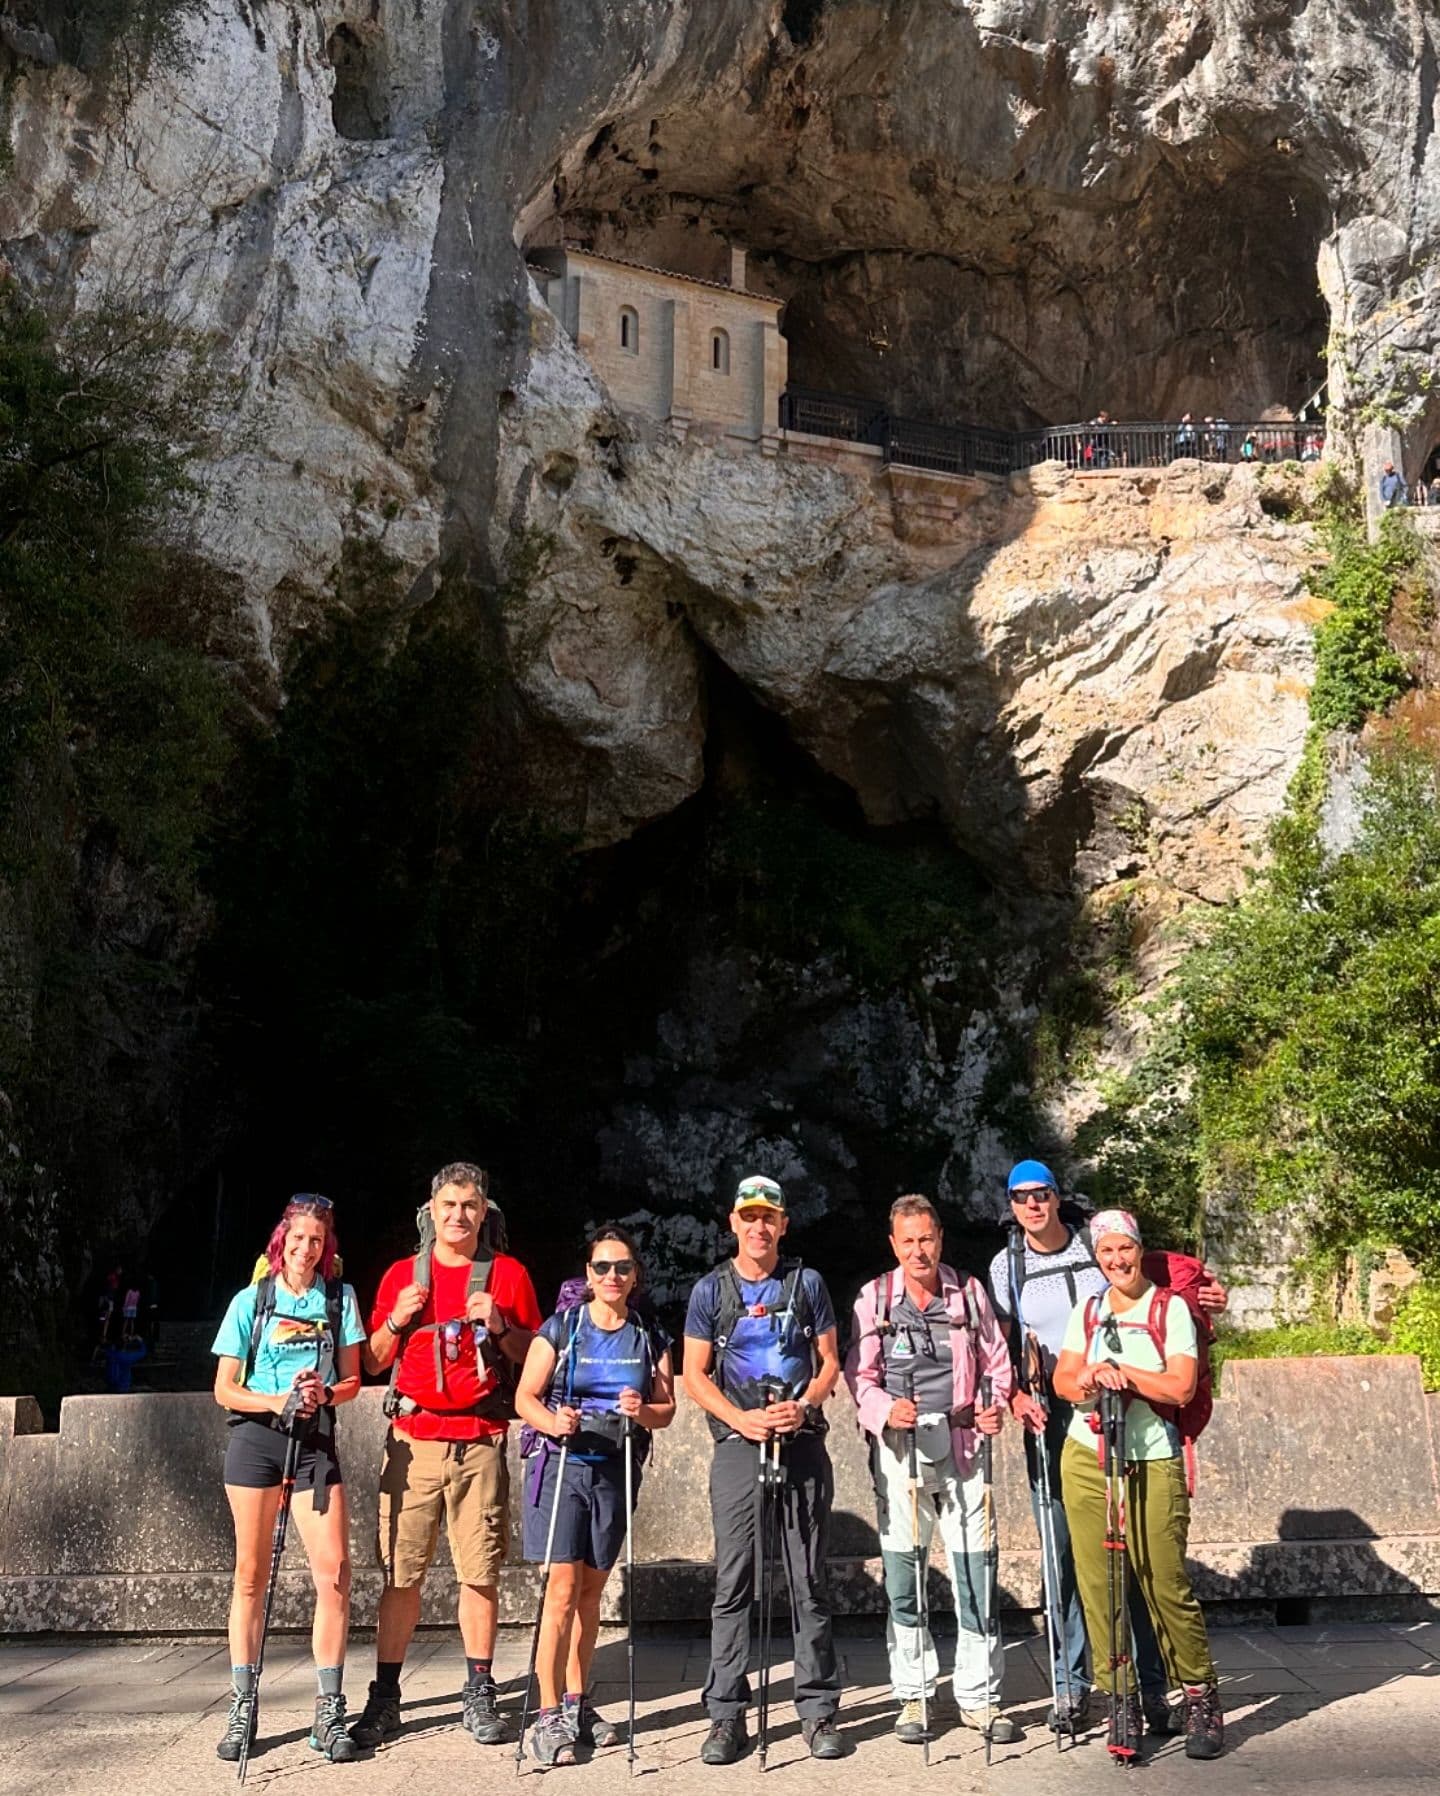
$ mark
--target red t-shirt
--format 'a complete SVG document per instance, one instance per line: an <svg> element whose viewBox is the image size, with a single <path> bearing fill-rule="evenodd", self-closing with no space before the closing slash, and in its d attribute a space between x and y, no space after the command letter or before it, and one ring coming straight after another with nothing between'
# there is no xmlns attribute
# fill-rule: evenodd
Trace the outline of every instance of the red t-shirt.
<svg viewBox="0 0 1440 1796"><path fill-rule="evenodd" d="M455 1360L448 1359L443 1334L440 1341L441 1386L436 1385L436 1334L430 1331L412 1333L403 1350L397 1380L397 1390L423 1406L420 1413L394 1418L394 1428L414 1439L464 1441L505 1433L506 1422L473 1415L444 1413L470 1409L492 1390L495 1375L478 1364L473 1329L460 1330ZM493 1260L487 1288L511 1325L532 1332L540 1328L542 1319L531 1280L523 1265L511 1255L499 1254ZM441 1323L464 1316L472 1264L446 1266L432 1259L432 1290L411 1325L417 1329L438 1319ZM392 1264L383 1276L371 1314L370 1329L372 1336L389 1315L401 1290L414 1281L414 1256Z"/></svg>

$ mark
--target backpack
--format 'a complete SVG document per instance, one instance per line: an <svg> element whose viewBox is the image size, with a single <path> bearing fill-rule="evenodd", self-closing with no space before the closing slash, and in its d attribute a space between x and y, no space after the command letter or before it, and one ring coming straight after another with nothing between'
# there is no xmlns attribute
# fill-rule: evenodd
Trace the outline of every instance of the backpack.
<svg viewBox="0 0 1440 1796"><path fill-rule="evenodd" d="M715 1323L711 1376L717 1387L721 1387L722 1372L731 1337L739 1321L747 1315L769 1313L747 1305L733 1259L728 1259L712 1269L718 1280L720 1301ZM809 1297L802 1278L803 1261L797 1258L779 1261L775 1274L782 1278L782 1296L776 1312L793 1320L804 1340L811 1344L812 1366L814 1362L813 1344L815 1333L814 1319ZM730 1436L731 1430L717 1418L706 1414L713 1439L721 1442ZM818 1419L807 1426L818 1430L824 1419Z"/></svg>
<svg viewBox="0 0 1440 1796"><path fill-rule="evenodd" d="M893 1271L879 1276L872 1284L876 1297L876 1319L873 1331L880 1340L881 1370L881 1387L888 1386L889 1364L887 1354L887 1341L896 1333L891 1318ZM969 1331L973 1339L978 1339L980 1324L979 1308L976 1296L976 1281L971 1275L964 1275L962 1282L964 1313L961 1326Z"/></svg>
<svg viewBox="0 0 1440 1796"><path fill-rule="evenodd" d="M265 1328L276 1308L276 1278L268 1269L268 1261L261 1261L266 1269L251 1281L256 1288L256 1301L240 1384L248 1388ZM332 1275L325 1283L326 1334L320 1345L316 1369L325 1385L333 1384L336 1350L339 1344L343 1319L344 1285L340 1277ZM228 1418L229 1426L254 1418L246 1413L232 1412Z"/></svg>
<svg viewBox="0 0 1440 1796"><path fill-rule="evenodd" d="M573 1390L576 1344L584 1307L589 1297L589 1284L583 1276L564 1280L557 1294L554 1314L569 1316L565 1345L557 1355L545 1396L546 1407L555 1407L557 1401L568 1402ZM641 1332L647 1387L652 1383L654 1371L663 1351L657 1338L658 1322L648 1304L643 1301L630 1304L630 1316ZM552 1443L527 1421L520 1428L519 1451L522 1458L529 1458L537 1448ZM635 1464L640 1467L648 1460L653 1444L653 1432L636 1423L635 1430Z"/></svg>
<svg viewBox="0 0 1440 1796"><path fill-rule="evenodd" d="M515 1419L514 1397L521 1367L505 1355L487 1331L477 1343L477 1358L495 1377L495 1385L476 1405L464 1410L443 1412L449 1415L470 1415L504 1422ZM390 1367L388 1384L381 1408L388 1417L413 1414L424 1407L397 1391L398 1374L408 1343L415 1334L429 1332L433 1338L436 1387L443 1387L443 1362L440 1336L443 1325L437 1322L420 1323L412 1319L401 1331ZM467 1303L471 1294L487 1291L495 1254L507 1251L508 1235L502 1210L489 1199L466 1292ZM413 1282L431 1291L433 1287L434 1220L428 1203L420 1206L416 1214L418 1245L413 1261Z"/></svg>
<svg viewBox="0 0 1440 1796"><path fill-rule="evenodd" d="M1206 1281L1204 1263L1191 1255L1156 1250L1142 1255L1142 1273L1154 1285L1145 1323L1163 1367L1165 1360L1165 1332L1169 1303L1177 1297L1184 1302L1194 1321L1197 1344L1197 1387L1185 1405L1150 1404L1157 1414L1177 1427L1184 1453L1188 1494L1194 1496L1196 1480L1196 1442L1211 1418L1214 1402L1210 1347L1214 1337L1213 1323L1198 1304L1197 1291ZM1098 1324L1100 1298L1091 1296L1085 1306L1085 1354L1088 1359L1093 1334Z"/></svg>

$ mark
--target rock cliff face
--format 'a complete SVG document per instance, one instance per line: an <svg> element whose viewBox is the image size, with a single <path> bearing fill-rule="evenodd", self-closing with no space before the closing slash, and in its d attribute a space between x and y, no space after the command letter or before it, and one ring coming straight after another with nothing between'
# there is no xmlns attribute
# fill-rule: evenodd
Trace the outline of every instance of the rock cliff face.
<svg viewBox="0 0 1440 1796"><path fill-rule="evenodd" d="M377 542L399 563L414 606L457 581L492 590L532 797L584 846L614 844L683 805L705 782L709 691L720 666L876 824L936 823L1025 909L1123 887L1159 912L1232 893L1280 801L1304 732L1311 610L1302 585L1311 543L1256 473L1196 466L1086 480L1052 466L989 492L939 527L917 485L784 456L771 460L620 417L528 282L523 249L558 238L707 276L731 242L750 246L754 284L784 296L793 380L876 392L901 412L1016 426L1111 411L1136 417L1297 407L1320 385L1330 342L1336 453L1399 447L1414 472L1440 425L1428 369L1440 315L1432 264L1440 239L1437 20L1421 0L1181 0L1167 8L972 0L577 0L543 10L503 0L215 0L187 22L188 65L127 80L48 62L29 4L11 22L3 113L13 160L0 191L0 255L60 313L118 294L223 343L240 387L230 451L210 469L197 549L236 580L246 654L278 700L289 633L317 615L346 548ZM956 1113L955 1135L979 1128L959 1050L936 1062ZM622 1167L650 1140L639 1099L605 1152ZM766 1138L743 1096L725 1153ZM708 977L695 967L689 1015L703 1013Z"/></svg>

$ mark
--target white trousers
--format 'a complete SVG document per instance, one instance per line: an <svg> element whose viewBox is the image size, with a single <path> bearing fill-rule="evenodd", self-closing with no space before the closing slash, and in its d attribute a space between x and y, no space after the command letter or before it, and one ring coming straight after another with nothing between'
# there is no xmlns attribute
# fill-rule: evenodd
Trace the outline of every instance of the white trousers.
<svg viewBox="0 0 1440 1796"><path fill-rule="evenodd" d="M995 1537L992 1511L988 1538L985 1530L984 1483L979 1464L962 1482L951 1454L939 1462L919 1464L920 1484L916 1509L922 1564L927 1564L933 1534L938 1524L952 1580L958 1631L952 1684L958 1706L974 1712L1000 1708L1003 1660L990 1549ZM931 1630L920 1626L911 1489L908 1468L909 1434L887 1429L872 1449L888 1607L886 1635L892 1688L897 1701L919 1700L922 1690L933 1696L940 1670Z"/></svg>

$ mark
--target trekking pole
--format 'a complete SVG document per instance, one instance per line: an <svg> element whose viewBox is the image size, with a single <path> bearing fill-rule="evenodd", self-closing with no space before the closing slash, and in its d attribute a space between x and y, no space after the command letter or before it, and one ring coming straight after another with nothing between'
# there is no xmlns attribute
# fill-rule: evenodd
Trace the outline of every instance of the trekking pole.
<svg viewBox="0 0 1440 1796"><path fill-rule="evenodd" d="M1099 1400L1106 1497L1105 1528L1110 1679L1110 1723L1107 1748L1114 1761L1123 1767L1135 1763L1136 1745L1131 1736L1128 1680L1130 1627L1127 1596L1127 1552L1125 1536L1125 1403L1123 1393L1101 1386Z"/></svg>
<svg viewBox="0 0 1440 1796"><path fill-rule="evenodd" d="M292 1423L286 1447L279 1498L272 1535L272 1553L262 1615L262 1625L252 1687L251 1725L246 1730L237 1767L237 1780L243 1785L246 1779L250 1751L258 1715L258 1700L266 1643L280 1567L285 1545L297 1471L301 1432L297 1424Z"/></svg>
<svg viewBox="0 0 1440 1796"><path fill-rule="evenodd" d="M765 1772L768 1749L769 1687L772 1636L771 1617L774 1589L773 1525L780 1484L779 1437L773 1434L759 1445L759 1562L760 1614L758 1624L758 1762L761 1773ZM764 1406L768 1408L780 1399L778 1391L767 1387L763 1392Z"/></svg>
<svg viewBox="0 0 1440 1796"><path fill-rule="evenodd" d="M626 1414L623 1425L625 1498L627 1519L625 1553L628 1703L628 1763L630 1774L634 1776L636 1760L635 1738L636 1714L634 1634L634 1578L633 1533L634 1498L633 1471L634 1467L633 1450L634 1423L632 1417Z"/></svg>
<svg viewBox="0 0 1440 1796"><path fill-rule="evenodd" d="M919 1651L921 1688L922 1750L924 1767L930 1766L930 1743L927 1644L929 1637L928 1612L928 1566L921 1546L919 1520L919 1495L920 1483L918 1465L917 1426L913 1422L908 1432L908 1470L916 1591L916 1608L920 1636ZM908 1370L905 1375L906 1400L914 1404L914 1373Z"/></svg>
<svg viewBox="0 0 1440 1796"><path fill-rule="evenodd" d="M984 1618L986 1698L985 1756L987 1767L991 1764L993 1723L994 1716L991 1642L996 1623L994 1578L995 1566L994 1550L993 1441L989 1434L981 1434L981 1456L983 1477L984 1583ZM991 1401L991 1379L982 1374L979 1385L981 1409L989 1409Z"/></svg>
<svg viewBox="0 0 1440 1796"><path fill-rule="evenodd" d="M524 1692L515 1760L515 1770L518 1777L524 1757L524 1744L536 1667L538 1648L551 1565L560 1502L570 1440L566 1437L561 1441L553 1501L548 1527L544 1562L542 1568L536 1614L532 1634L526 1683Z"/></svg>
<svg viewBox="0 0 1440 1796"><path fill-rule="evenodd" d="M1057 1719L1055 1734L1057 1752L1063 1752L1059 1720L1063 1685L1064 1713L1072 1745L1077 1742L1069 1659L1064 1638L1058 1549L1054 1530L1053 1493L1050 1476L1048 1432L1050 1413L1044 1389L1043 1360L1036 1335L1028 1331L1018 1365L1021 1385L1043 1411L1045 1425L1038 1436L1032 1437L1028 1445L1035 1455L1041 1555L1043 1605L1053 1712Z"/></svg>

